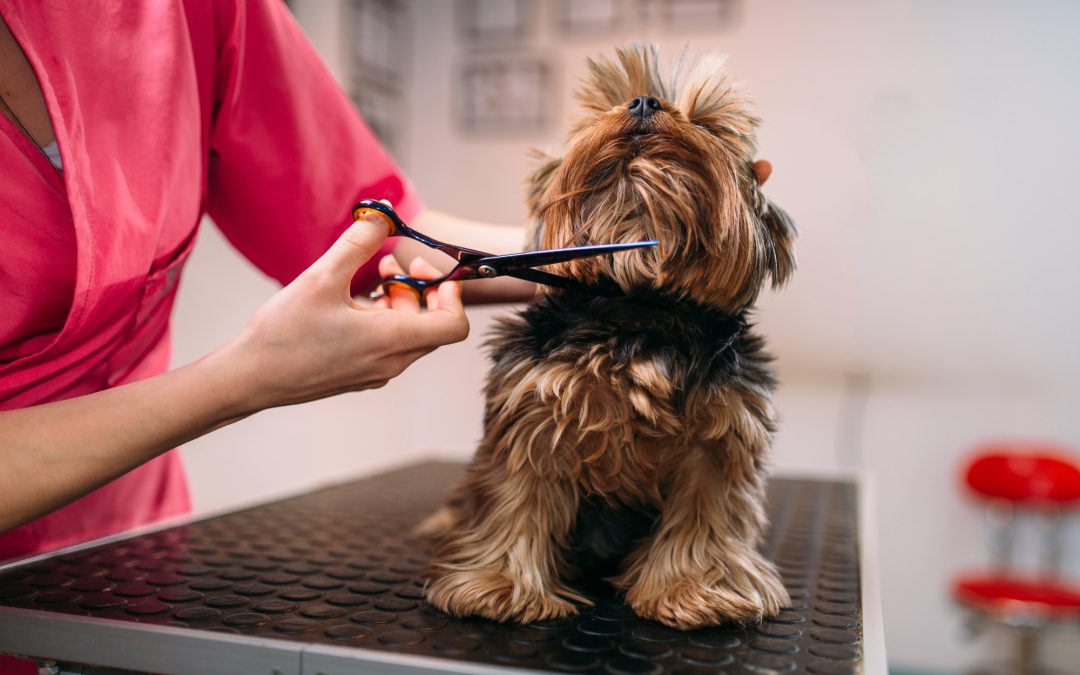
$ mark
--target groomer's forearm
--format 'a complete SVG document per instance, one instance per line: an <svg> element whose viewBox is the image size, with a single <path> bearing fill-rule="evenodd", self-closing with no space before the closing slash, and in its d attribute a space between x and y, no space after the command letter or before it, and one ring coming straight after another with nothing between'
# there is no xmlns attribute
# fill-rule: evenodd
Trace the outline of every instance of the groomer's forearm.
<svg viewBox="0 0 1080 675"><path fill-rule="evenodd" d="M480 222L457 217L434 209L424 209L411 223L420 231L439 240L496 254L508 253L523 250L525 235L523 229L519 227ZM467 305L529 301L535 296L536 284L509 277L501 277L496 279L464 282L462 296ZM454 261L447 256L412 240L401 238L395 249L395 256L404 269L414 257L422 257L444 273L454 266Z"/></svg>
<svg viewBox="0 0 1080 675"><path fill-rule="evenodd" d="M0 533L50 512L69 503L168 450L252 413L244 389L242 371L228 360L212 355L190 365L143 381L71 399L0 413Z"/></svg>
<svg viewBox="0 0 1080 675"><path fill-rule="evenodd" d="M458 217L435 209L426 208L414 218L413 223L419 230L437 239L497 254L509 253L523 250L525 237L524 228L517 226L489 223Z"/></svg>
<svg viewBox="0 0 1080 675"><path fill-rule="evenodd" d="M501 277L488 280L465 281L462 286L462 294L463 302L467 305L473 305L528 302L534 300L538 286L534 283L509 277Z"/></svg>

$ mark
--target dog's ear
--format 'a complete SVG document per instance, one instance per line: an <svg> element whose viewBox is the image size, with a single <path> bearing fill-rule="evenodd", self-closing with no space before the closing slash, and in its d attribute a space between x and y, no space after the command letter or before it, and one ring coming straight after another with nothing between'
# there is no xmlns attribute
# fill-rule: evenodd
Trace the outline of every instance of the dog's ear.
<svg viewBox="0 0 1080 675"><path fill-rule="evenodd" d="M538 150L532 150L530 154L537 163L535 168L527 179L528 188L527 197L527 204L532 222L533 223L527 237L527 242L534 249L539 249L542 235L541 226L542 221L540 213L554 176L563 161L563 157L555 157Z"/></svg>
<svg viewBox="0 0 1080 675"><path fill-rule="evenodd" d="M659 71L659 50L656 45L644 44L634 44L629 46L617 48L615 60L604 57L587 60L588 71L575 94L584 108L593 113L602 113L625 104L634 96L649 95L667 98L669 93Z"/></svg>
<svg viewBox="0 0 1080 675"><path fill-rule="evenodd" d="M795 271L796 265L794 242L797 232L796 226L788 214L769 199L762 197L761 222L767 234L765 247L766 265L771 276L773 289L783 285Z"/></svg>

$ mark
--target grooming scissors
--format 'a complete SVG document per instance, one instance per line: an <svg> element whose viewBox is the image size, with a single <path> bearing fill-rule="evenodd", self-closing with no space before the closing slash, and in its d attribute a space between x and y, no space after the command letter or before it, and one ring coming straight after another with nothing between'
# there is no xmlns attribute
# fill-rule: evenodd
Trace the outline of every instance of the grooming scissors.
<svg viewBox="0 0 1080 675"><path fill-rule="evenodd" d="M575 279L538 270L533 267L634 249L654 246L659 243L654 240L627 243L596 245L515 253L503 255L493 255L485 252L440 242L411 228L401 220L392 207L378 201L366 199L356 204L353 210L353 219L360 219L366 212L374 212L382 216L389 225L389 236L404 236L418 241L455 259L458 263L453 269L438 278L427 280L400 274L384 278L380 283L380 288L385 289L394 286L406 288L421 297L425 289L432 288L446 281L465 280L509 276L559 288L583 290L603 295L612 295L611 289L585 284ZM381 297L384 293L377 290L371 297Z"/></svg>

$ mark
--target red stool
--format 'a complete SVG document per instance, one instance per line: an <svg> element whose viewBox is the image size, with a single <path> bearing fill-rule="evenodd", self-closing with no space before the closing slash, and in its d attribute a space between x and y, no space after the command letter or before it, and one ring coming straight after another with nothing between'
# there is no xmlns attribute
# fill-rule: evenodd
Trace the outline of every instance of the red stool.
<svg viewBox="0 0 1080 675"><path fill-rule="evenodd" d="M966 468L964 478L966 486L978 497L987 501L993 530L994 566L987 572L960 576L953 582L953 596L957 602L974 613L977 627L990 622L1004 625L1016 633L1018 640L1017 660L1010 671L1024 675L1045 672L1037 664L1038 637L1052 625L1080 620L1080 588L1059 577L1063 517L1071 510L1080 508L1080 467L1062 448L1049 445L1002 443L980 447ZM1016 513L1028 512L1044 518L1048 524L1040 569L1034 572L1017 570L1012 555Z"/></svg>

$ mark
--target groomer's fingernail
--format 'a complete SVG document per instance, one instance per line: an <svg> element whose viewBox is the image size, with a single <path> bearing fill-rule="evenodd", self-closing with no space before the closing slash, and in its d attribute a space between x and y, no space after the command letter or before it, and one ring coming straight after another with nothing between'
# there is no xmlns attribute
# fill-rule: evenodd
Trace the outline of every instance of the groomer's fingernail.
<svg viewBox="0 0 1080 675"><path fill-rule="evenodd" d="M395 229L393 221L386 215L377 211L371 210L366 210L361 216L360 220L371 225L387 228L388 236L393 235Z"/></svg>

